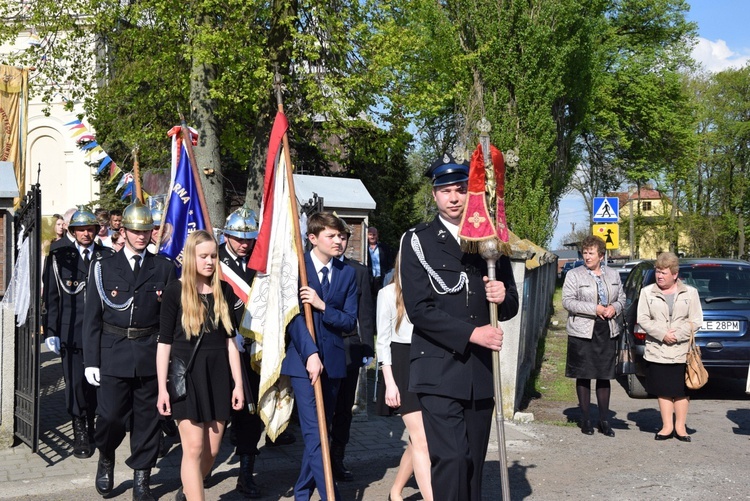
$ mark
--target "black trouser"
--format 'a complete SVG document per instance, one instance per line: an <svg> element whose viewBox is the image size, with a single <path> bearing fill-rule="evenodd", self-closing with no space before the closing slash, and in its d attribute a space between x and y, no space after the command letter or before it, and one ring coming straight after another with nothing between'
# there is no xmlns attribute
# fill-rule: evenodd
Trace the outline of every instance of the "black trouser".
<svg viewBox="0 0 750 501"><path fill-rule="evenodd" d="M341 382L334 412L331 422L331 438L333 446L344 447L347 445L350 437L350 430L353 417L352 409L354 404L358 384L359 368L350 366L347 369L347 375Z"/></svg>
<svg viewBox="0 0 750 501"><path fill-rule="evenodd" d="M258 453L257 445L260 439L263 427L262 421L257 413L250 413L246 404L243 409L239 411L232 411L232 425L236 439L236 445L235 454L240 455L254 455ZM260 379L260 375L252 370L249 350L250 346L249 343L245 352L239 354L244 360L243 364L251 389L254 401L253 403L257 410Z"/></svg>
<svg viewBox="0 0 750 501"><path fill-rule="evenodd" d="M156 376L124 378L102 375L99 397L95 439L97 447L102 455L111 459L115 457L115 452L125 437L126 429L130 429L130 443L131 455L126 461L126 465L135 470L151 469L155 464L157 459L159 444L159 414L157 409L158 385Z"/></svg>
<svg viewBox="0 0 750 501"><path fill-rule="evenodd" d="M434 493L440 493L439 499L449 501L481 501L482 472L490 433L494 402L493 398L478 400L460 400L443 396L424 394L418 394L420 402L431 463L431 485Z"/></svg>
<svg viewBox="0 0 750 501"><path fill-rule="evenodd" d="M66 410L73 417L85 417L90 414L92 417L96 411L97 405L97 388L89 384L85 377L84 372L83 354L81 348L72 345L71 347L65 346L61 346L61 359L65 384Z"/></svg>

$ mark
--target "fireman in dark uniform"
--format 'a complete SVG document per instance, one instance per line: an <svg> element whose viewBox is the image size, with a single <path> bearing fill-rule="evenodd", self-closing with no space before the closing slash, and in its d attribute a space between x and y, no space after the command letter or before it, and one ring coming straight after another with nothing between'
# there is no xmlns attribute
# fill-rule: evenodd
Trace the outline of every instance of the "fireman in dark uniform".
<svg viewBox="0 0 750 501"><path fill-rule="evenodd" d="M240 469L236 489L248 498L260 498L262 494L253 477L255 457L258 453L257 445L263 430L263 424L255 409L257 409L260 378L259 374L253 370L251 365L250 348L252 341L248 340L245 347L245 339L238 335L237 341L248 385L247 405L242 411L232 411L230 437L236 448L235 453L240 459ZM230 214L226 220L223 232L225 240L219 247L219 257L224 271L227 267L250 288L256 272L247 266L258 235L258 230L255 213L245 205ZM290 444L295 442L295 436L285 431L273 442L266 440L269 446ZM245 304L241 302L231 305L237 326L240 325L245 309ZM223 279L230 281L227 272Z"/></svg>
<svg viewBox="0 0 750 501"><path fill-rule="evenodd" d="M401 285L406 312L414 327L411 349L410 379L409 390L417 394L420 401L431 462L432 489L437 499L457 501L480 501L482 472L489 438L494 401L492 365L492 352L501 350L503 331L490 325L488 302L498 304L500 321L516 316L518 309L518 296L509 258L503 255L497 262L497 280L488 281L486 262L477 254L463 253L459 243L458 232L467 196L468 166L447 155L433 163L427 173L433 184L433 195L439 214L433 221L421 224L405 233L401 241Z"/></svg>
<svg viewBox="0 0 750 501"><path fill-rule="evenodd" d="M134 470L133 499L139 501L154 499L150 489L150 472L157 459L159 439L159 415L156 407L158 392L156 373L156 340L159 329L161 294L172 280L176 279L174 266L170 259L146 252L153 224L149 209L137 200L124 210L120 232L126 244L120 251L93 264L87 283L88 294L84 318L84 358L86 379L93 385L100 385L98 415L95 437L99 458L94 486L102 496L112 492L115 452L129 428L131 455L125 463Z"/></svg>
<svg viewBox="0 0 750 501"><path fill-rule="evenodd" d="M72 215L67 231L74 237L74 244L56 247L48 257L48 272L45 276L44 288L47 296L47 323L45 330L47 347L61 355L65 385L66 408L73 420L74 442L73 455L79 458L88 458L94 453L90 443L93 438L94 424L97 402L96 387L89 384L85 379L82 334L87 279L91 261L113 254L112 250L94 243L94 238L99 230L96 217L82 207Z"/></svg>

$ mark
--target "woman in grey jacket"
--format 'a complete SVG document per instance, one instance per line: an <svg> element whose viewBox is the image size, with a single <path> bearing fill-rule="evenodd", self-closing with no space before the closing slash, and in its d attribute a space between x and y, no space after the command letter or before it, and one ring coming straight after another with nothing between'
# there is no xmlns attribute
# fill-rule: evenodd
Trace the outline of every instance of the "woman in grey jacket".
<svg viewBox="0 0 750 501"><path fill-rule="evenodd" d="M616 436L607 419L611 389L610 380L615 378L617 340L620 330L616 317L621 315L625 302L625 296L618 273L610 268L600 266L605 254L605 242L596 236L587 236L581 244L584 265L568 272L563 287L562 305L569 313L567 322L568 344L566 367L566 377L576 378L576 389L581 415L581 432L591 436L594 432L590 417L591 380L596 378L596 393L599 412L599 431L610 438Z"/></svg>
<svg viewBox="0 0 750 501"><path fill-rule="evenodd" d="M686 430L686 420L689 402L686 392L685 383L686 358L691 334L702 326L702 311L699 294L695 288L686 285L678 279L679 263L677 256L672 253L661 253L655 263L655 284L644 287L641 291L638 305L637 322L647 333L644 358L647 362L646 375L646 388L649 393L657 395L662 422L662 429L654 435L656 440L665 440L674 437L683 442L692 441Z"/></svg>

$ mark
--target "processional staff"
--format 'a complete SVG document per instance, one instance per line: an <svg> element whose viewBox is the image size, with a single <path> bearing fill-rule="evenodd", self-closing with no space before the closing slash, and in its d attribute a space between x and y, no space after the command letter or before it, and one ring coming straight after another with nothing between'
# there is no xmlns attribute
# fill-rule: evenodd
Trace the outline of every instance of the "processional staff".
<svg viewBox="0 0 750 501"><path fill-rule="evenodd" d="M479 144L471 156L467 197L465 211L459 229L462 251L472 253L479 253L487 263L489 280L496 280L496 262L503 254L510 256L505 210L504 189L505 166L502 152L490 144L489 132L492 125L483 117L477 126L480 131ZM502 500L510 501L508 471L504 427L502 390L499 352L495 351L492 354L499 458L501 470L501 478ZM497 304L489 303L490 324L494 327L498 327L498 315Z"/></svg>

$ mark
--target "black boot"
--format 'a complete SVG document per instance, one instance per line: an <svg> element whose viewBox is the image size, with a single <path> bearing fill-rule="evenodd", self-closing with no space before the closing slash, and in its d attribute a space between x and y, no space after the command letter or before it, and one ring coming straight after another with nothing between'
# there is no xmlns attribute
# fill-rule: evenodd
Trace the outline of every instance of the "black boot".
<svg viewBox="0 0 750 501"><path fill-rule="evenodd" d="M240 470L236 486L236 490L248 498L256 499L261 497L261 492L258 486L254 482L253 475L255 456L250 454L244 454L240 456Z"/></svg>
<svg viewBox="0 0 750 501"><path fill-rule="evenodd" d="M90 458L93 452L91 449L86 421L84 417L74 416L73 421L74 441L73 454L76 458L83 459Z"/></svg>
<svg viewBox="0 0 750 501"><path fill-rule="evenodd" d="M134 470L133 493L133 501L156 501L150 490L150 469L146 470Z"/></svg>
<svg viewBox="0 0 750 501"><path fill-rule="evenodd" d="M103 496L107 495L112 491L113 487L114 458L109 459L105 457L100 453L97 469L95 480L95 486L98 493Z"/></svg>
<svg viewBox="0 0 750 501"><path fill-rule="evenodd" d="M333 475L335 480L348 482L354 479L353 473L347 469L344 463L345 446L333 444L331 446L331 463Z"/></svg>

